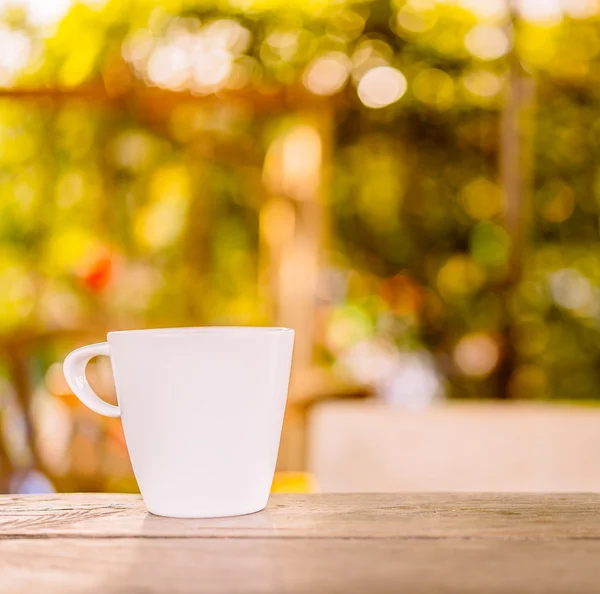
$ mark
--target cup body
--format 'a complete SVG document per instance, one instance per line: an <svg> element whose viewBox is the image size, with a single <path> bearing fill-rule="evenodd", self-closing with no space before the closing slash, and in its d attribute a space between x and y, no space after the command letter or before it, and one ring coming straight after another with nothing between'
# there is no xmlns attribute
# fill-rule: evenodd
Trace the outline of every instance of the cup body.
<svg viewBox="0 0 600 594"><path fill-rule="evenodd" d="M115 380L118 404L126 441L136 479L148 510L154 514L175 517L213 517L246 514L262 510L267 502L275 468L287 395L294 338L293 330L281 328L224 328L214 327L110 332L108 336L109 351Z"/></svg>

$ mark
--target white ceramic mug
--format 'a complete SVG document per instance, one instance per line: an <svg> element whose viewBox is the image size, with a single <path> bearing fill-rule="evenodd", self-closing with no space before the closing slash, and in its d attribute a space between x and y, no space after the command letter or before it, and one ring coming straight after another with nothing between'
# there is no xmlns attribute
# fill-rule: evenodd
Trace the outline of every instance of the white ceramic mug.
<svg viewBox="0 0 600 594"><path fill-rule="evenodd" d="M121 331L108 333L108 342L82 347L69 354L64 362L64 373L69 386L81 401L94 411L110 417L121 417L126 441L135 475L146 506L153 514L176 517L214 517L247 514L261 510L266 506L275 468L287 395L295 331L283 328L207 327L192 328ZM100 355L110 356L116 387L118 406L109 405L95 394L86 380L85 369L90 359Z"/></svg>

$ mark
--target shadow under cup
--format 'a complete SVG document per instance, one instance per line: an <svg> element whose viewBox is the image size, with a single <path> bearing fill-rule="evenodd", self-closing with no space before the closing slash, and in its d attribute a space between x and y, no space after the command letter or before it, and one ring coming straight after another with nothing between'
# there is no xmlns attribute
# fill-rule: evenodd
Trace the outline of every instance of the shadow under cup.
<svg viewBox="0 0 600 594"><path fill-rule="evenodd" d="M113 416L121 416L127 445L138 484L148 510L154 514L177 517L214 517L246 514L262 510L267 502L275 468L288 389L294 337L293 330L282 328L222 328L214 327L110 332L107 343L80 348L65 359L65 376L76 395L96 412ZM101 401L93 392L85 380L85 363L98 354L110 355L117 390L118 408Z"/></svg>

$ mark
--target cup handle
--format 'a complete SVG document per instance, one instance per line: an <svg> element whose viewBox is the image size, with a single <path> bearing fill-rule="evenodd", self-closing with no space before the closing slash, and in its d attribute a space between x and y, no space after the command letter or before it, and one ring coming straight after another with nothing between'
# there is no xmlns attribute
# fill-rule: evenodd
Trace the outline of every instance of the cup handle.
<svg viewBox="0 0 600 594"><path fill-rule="evenodd" d="M82 347L75 350L68 355L64 362L63 369L66 380L73 393L78 397L81 402L95 412L108 417L118 418L121 414L119 406L112 405L102 400L91 388L86 378L85 372L88 362L93 358L97 356L110 356L110 348L108 342L103 342Z"/></svg>

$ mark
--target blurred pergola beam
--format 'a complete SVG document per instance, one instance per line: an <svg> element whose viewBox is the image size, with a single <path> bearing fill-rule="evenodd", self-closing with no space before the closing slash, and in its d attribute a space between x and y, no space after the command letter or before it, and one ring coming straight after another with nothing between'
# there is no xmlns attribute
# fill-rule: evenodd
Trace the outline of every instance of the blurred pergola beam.
<svg viewBox="0 0 600 594"><path fill-rule="evenodd" d="M0 99L13 99L39 101L56 99L60 100L81 99L92 100L104 102L116 99L108 95L105 88L101 85L90 85L90 86L71 88L42 87L38 88L0 88Z"/></svg>
<svg viewBox="0 0 600 594"><path fill-rule="evenodd" d="M0 88L0 99L12 99L32 101L69 101L78 99L102 103L127 103L132 101L154 106L160 114L161 110L171 111L183 101L208 107L237 106L247 107L259 114L275 114L284 112L301 107L319 110L324 106L338 107L344 104L346 100L344 93L331 97L321 97L310 93L301 86L255 88L246 90L224 91L208 94L199 94L186 90L172 90L146 86L140 82L114 91L101 84L90 84L77 87Z"/></svg>

